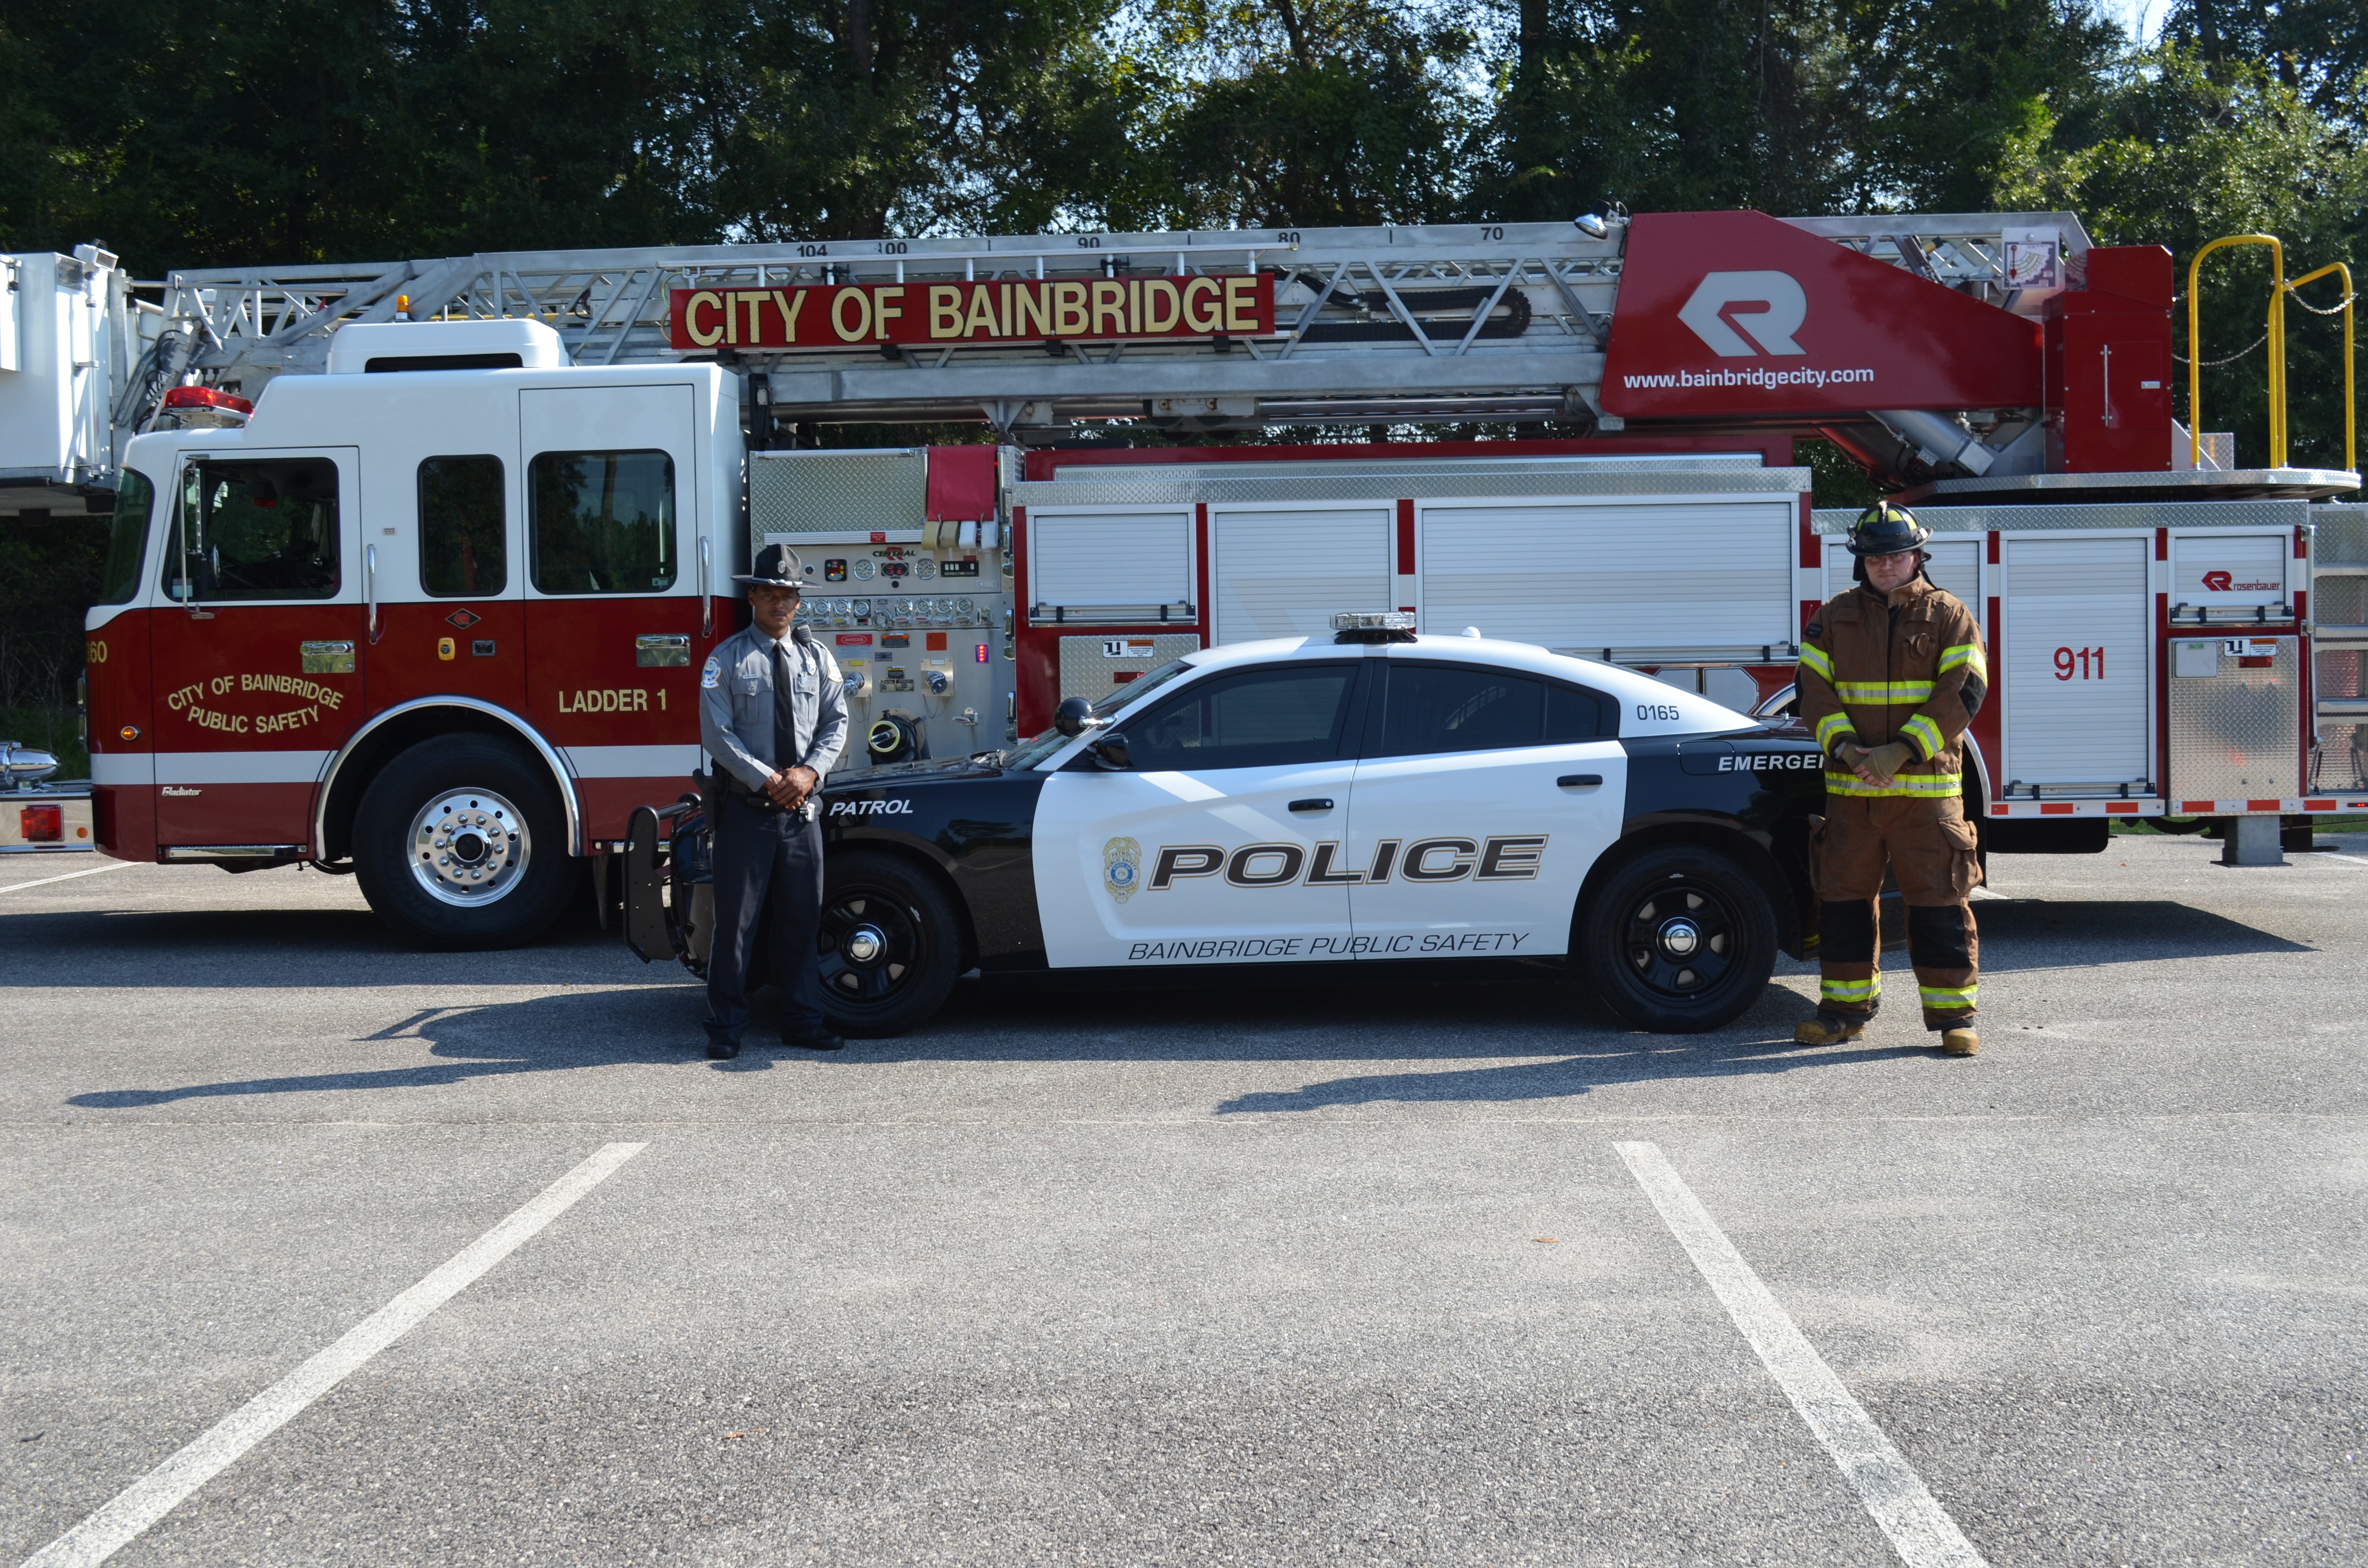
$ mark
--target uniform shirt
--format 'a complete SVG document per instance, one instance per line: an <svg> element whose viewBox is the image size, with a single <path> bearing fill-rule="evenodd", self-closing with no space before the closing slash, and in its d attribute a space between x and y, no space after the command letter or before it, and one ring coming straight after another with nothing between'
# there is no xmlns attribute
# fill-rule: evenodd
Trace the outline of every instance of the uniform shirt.
<svg viewBox="0 0 2368 1568"><path fill-rule="evenodd" d="M752 792L761 793L768 779L783 767L767 759L787 756L822 778L837 760L848 733L848 718L842 678L830 653L800 626L778 645L787 653L793 683L789 699L795 731L790 746L776 750L774 641L752 625L724 641L708 658L701 673L700 720L702 747L716 764Z"/></svg>
<svg viewBox="0 0 2368 1568"><path fill-rule="evenodd" d="M1796 676L1801 714L1827 755L1826 786L1833 794L1957 801L1962 792L1962 735L1987 697L1987 668L1978 621L1965 605L1919 574L1886 598L1862 585L1824 604L1806 626ZM1871 749L1895 740L1907 742L1913 756L1888 785L1868 784L1840 760L1838 748L1846 742Z"/></svg>

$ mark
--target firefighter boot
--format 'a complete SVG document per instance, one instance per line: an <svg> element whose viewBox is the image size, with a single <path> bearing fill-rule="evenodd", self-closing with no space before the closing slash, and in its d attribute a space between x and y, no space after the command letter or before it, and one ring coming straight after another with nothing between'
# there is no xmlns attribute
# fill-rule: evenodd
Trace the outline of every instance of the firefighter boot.
<svg viewBox="0 0 2368 1568"><path fill-rule="evenodd" d="M1978 1036L1971 1028L1952 1028L1942 1032L1940 1046L1942 1054L1953 1057L1971 1057L1978 1052Z"/></svg>
<svg viewBox="0 0 2368 1568"><path fill-rule="evenodd" d="M1796 1026L1795 1040L1797 1043L1820 1046L1844 1043L1861 1039L1867 1020L1860 1017L1844 1017L1821 1011L1816 1017Z"/></svg>

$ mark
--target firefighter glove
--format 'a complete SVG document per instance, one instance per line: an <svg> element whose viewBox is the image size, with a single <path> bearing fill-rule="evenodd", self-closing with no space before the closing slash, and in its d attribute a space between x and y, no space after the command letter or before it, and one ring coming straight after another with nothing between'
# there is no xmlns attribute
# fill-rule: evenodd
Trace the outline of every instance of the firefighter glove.
<svg viewBox="0 0 2368 1568"><path fill-rule="evenodd" d="M1865 750L1859 758L1856 765L1862 774L1872 775L1875 782L1889 783L1901 768L1916 758L1916 751L1908 742L1894 741Z"/></svg>

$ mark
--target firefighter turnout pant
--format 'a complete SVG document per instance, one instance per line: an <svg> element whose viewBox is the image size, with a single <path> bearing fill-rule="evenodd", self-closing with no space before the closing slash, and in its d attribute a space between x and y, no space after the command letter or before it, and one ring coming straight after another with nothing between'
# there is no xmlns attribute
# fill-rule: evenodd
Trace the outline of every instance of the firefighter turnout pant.
<svg viewBox="0 0 2368 1568"><path fill-rule="evenodd" d="M1879 901L1887 861L1907 905L1908 946L1926 1028L1937 1031L1969 1026L1975 1014L1978 939L1968 895L1980 880L1976 835L1956 801L1828 794L1827 820L1812 840L1811 872L1819 901L1820 1012L1842 1019L1872 1018L1881 1000Z"/></svg>

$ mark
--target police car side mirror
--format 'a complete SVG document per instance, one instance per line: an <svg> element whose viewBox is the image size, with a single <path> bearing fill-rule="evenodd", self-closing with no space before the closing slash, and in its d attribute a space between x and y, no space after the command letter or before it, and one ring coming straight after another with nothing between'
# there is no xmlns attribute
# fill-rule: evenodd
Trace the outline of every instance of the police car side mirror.
<svg viewBox="0 0 2368 1568"><path fill-rule="evenodd" d="M1095 757L1099 765L1106 768L1122 770L1132 767L1127 740L1122 733L1111 733L1090 744L1087 749Z"/></svg>
<svg viewBox="0 0 2368 1568"><path fill-rule="evenodd" d="M1097 726L1091 712L1091 705L1086 699L1072 697L1063 700L1057 707L1054 718L1054 727L1063 736L1074 738Z"/></svg>

